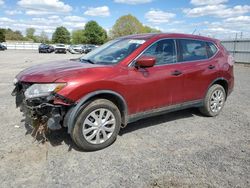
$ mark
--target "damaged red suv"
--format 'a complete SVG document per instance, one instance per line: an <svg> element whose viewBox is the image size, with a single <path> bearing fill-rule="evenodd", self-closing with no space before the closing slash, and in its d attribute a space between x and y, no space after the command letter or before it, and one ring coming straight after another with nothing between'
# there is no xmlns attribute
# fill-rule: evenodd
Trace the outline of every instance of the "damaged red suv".
<svg viewBox="0 0 250 188"><path fill-rule="evenodd" d="M234 61L218 40L200 36L181 34L144 34L123 37L110 41L79 59L38 65L27 69L19 73L15 79L15 88L12 94L16 96L16 104L26 116L30 123L38 130L58 130L65 126L74 141L82 150L97 150L107 147L115 141L120 129L125 127L129 123L140 119L190 107L197 107L205 116L215 116L220 113L228 96L232 92L234 84L233 67Z"/></svg>

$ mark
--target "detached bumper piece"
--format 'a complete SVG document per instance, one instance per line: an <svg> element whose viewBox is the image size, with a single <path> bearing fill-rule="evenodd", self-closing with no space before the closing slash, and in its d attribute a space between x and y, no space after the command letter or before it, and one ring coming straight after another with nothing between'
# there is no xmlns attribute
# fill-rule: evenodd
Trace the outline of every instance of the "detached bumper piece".
<svg viewBox="0 0 250 188"><path fill-rule="evenodd" d="M62 122L65 115L69 108L74 104L71 100L67 99L62 96L59 96L55 94L51 94L50 96L33 98L29 99L25 99L24 93L25 91L31 84L29 84L17 83L15 88L12 93L12 95L16 97L16 107L20 107L20 111L24 113L25 118L25 122L33 127L33 130L32 135L36 137L39 134L43 135L46 139L45 135L46 131L51 130L58 130L62 128ZM54 99L58 99L62 100L64 104L68 104L66 105L59 105L53 104Z"/></svg>

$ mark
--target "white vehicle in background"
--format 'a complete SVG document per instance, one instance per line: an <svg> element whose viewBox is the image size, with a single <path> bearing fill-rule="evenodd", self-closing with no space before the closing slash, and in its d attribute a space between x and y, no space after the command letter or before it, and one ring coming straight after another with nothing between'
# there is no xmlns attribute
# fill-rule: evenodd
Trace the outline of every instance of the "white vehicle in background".
<svg viewBox="0 0 250 188"><path fill-rule="evenodd" d="M74 54L80 54L78 53L82 54L83 52L82 45L70 45L67 50L71 53Z"/></svg>
<svg viewBox="0 0 250 188"><path fill-rule="evenodd" d="M62 53L66 54L67 53L66 46L63 44L56 44L54 48L56 54L57 53Z"/></svg>
<svg viewBox="0 0 250 188"><path fill-rule="evenodd" d="M100 46L96 45L90 44L86 44L82 46L83 53L85 53L86 54L90 52Z"/></svg>

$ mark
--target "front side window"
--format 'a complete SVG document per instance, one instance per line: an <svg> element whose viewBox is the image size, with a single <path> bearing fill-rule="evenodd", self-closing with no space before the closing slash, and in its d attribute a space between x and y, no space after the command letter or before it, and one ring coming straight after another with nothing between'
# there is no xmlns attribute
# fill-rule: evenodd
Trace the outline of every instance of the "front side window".
<svg viewBox="0 0 250 188"><path fill-rule="evenodd" d="M175 63L176 61L176 53L175 44L174 40L170 39L163 39L165 40L161 40L155 43L146 50L142 55L143 56L152 56L156 58L156 65L171 64Z"/></svg>
<svg viewBox="0 0 250 188"><path fill-rule="evenodd" d="M102 64L111 65L116 64L120 62L128 56L145 42L145 40L141 39L117 39L112 41L108 42L101 46L95 49L81 58L79 59L83 62L89 62L95 64Z"/></svg>
<svg viewBox="0 0 250 188"><path fill-rule="evenodd" d="M181 39L179 40L180 48L180 53L181 61L190 61L203 60L208 58L207 56L206 43L202 41L196 40L185 39Z"/></svg>

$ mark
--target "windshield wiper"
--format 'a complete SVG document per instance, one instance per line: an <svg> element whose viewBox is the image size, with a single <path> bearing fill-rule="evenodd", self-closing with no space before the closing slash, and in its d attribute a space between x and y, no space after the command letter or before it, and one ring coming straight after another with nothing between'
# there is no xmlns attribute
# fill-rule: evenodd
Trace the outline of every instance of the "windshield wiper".
<svg viewBox="0 0 250 188"><path fill-rule="evenodd" d="M95 64L92 60L88 59L86 59L80 58L80 61L84 61L90 63L91 64Z"/></svg>

